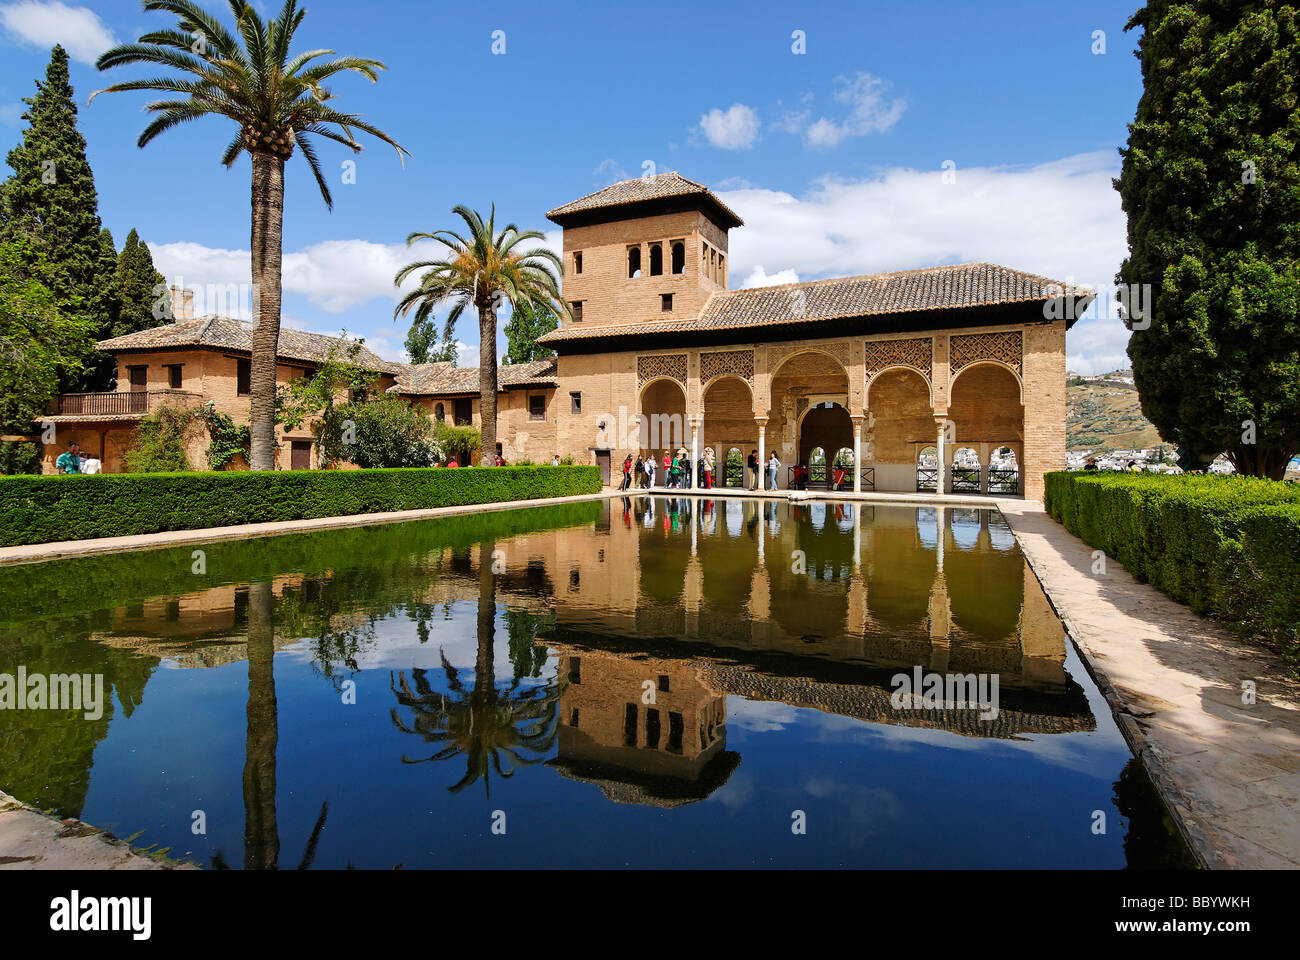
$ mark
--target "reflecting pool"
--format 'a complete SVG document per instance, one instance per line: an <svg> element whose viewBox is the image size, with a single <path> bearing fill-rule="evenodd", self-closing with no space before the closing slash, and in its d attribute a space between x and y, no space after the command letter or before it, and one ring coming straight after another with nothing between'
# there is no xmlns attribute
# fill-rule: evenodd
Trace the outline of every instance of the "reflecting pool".
<svg viewBox="0 0 1300 960"><path fill-rule="evenodd" d="M0 708L0 790L213 868L554 866L735 867L1185 867L1191 863L999 513L975 508L641 497L0 568L0 677L102 676L105 703L97 710Z"/></svg>

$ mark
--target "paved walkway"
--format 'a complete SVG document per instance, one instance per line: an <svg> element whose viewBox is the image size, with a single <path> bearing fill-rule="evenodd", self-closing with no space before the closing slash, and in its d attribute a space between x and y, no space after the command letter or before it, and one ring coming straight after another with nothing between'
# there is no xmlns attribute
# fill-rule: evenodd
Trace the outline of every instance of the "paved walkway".
<svg viewBox="0 0 1300 960"><path fill-rule="evenodd" d="M0 870L47 869L144 870L175 869L193 869L192 865L181 865L157 859L136 851L124 842L78 820L59 820L22 803L0 790Z"/></svg>
<svg viewBox="0 0 1300 960"><path fill-rule="evenodd" d="M1300 868L1300 685L1284 679L1280 659L1270 651L1196 615L1148 585L1138 583L1115 560L1107 558L1104 575L1093 575L1093 550L1050 518L1037 502L1003 501L1000 505L1029 562L1106 697L1133 752L1140 757L1197 857L1210 868ZM1242 691L1246 680L1256 684L1256 703L1245 706Z"/></svg>

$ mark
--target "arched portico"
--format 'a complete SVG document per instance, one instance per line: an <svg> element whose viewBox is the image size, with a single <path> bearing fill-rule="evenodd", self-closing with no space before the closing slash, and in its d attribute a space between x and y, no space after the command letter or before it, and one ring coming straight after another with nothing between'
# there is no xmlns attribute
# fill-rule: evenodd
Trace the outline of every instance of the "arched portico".
<svg viewBox="0 0 1300 960"><path fill-rule="evenodd" d="M853 446L853 427L849 412L849 376L844 364L828 352L812 348L799 351L784 359L772 373L766 439L766 451L775 450L784 468L807 461L814 447L820 447L831 455L840 448ZM782 468L777 483L783 487L787 484L787 472Z"/></svg>
<svg viewBox="0 0 1300 960"><path fill-rule="evenodd" d="M642 389L639 396L639 446L643 453L654 453L660 456L667 450L675 450L689 442L689 428L686 417L686 392L680 383L673 379L665 377L649 381Z"/></svg>

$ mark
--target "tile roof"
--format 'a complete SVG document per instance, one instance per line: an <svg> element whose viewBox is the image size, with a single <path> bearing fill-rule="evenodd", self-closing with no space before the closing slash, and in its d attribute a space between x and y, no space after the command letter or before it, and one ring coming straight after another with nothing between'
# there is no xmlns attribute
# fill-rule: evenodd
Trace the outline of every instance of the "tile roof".
<svg viewBox="0 0 1300 960"><path fill-rule="evenodd" d="M593 210L682 196L701 195L709 199L734 220L733 226L740 226L744 223L738 216L702 184L688 179L673 171L666 173L620 181L549 211L546 216L553 221L574 214Z"/></svg>
<svg viewBox="0 0 1300 960"><path fill-rule="evenodd" d="M652 334L754 328L766 326L932 310L946 310L1022 302L1044 302L1056 296L1091 297L1094 291L990 263L970 263L913 270L717 292L708 299L699 317L628 324L567 324L538 339L544 342Z"/></svg>
<svg viewBox="0 0 1300 960"><path fill-rule="evenodd" d="M396 375L396 383L387 392L408 396L448 395L461 393L478 394L479 388L479 367L457 367L445 362L421 364L390 364ZM530 386L553 386L557 383L556 372L556 359L551 357L520 364L502 364L498 370L498 384L501 389Z"/></svg>
<svg viewBox="0 0 1300 960"><path fill-rule="evenodd" d="M253 327L229 317L209 316L201 318L187 319L101 341L97 345L100 350L111 353L188 347L205 348L251 353ZM283 361L303 361L315 363L326 359L331 350L347 342L342 338L281 327L278 346L278 357ZM392 373L395 365L382 359L363 345L357 353L357 362L373 371Z"/></svg>

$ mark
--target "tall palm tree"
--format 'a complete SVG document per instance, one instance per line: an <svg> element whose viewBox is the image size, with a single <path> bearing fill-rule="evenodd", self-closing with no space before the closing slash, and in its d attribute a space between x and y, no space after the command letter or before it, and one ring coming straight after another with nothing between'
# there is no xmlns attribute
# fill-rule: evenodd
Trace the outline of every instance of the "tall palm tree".
<svg viewBox="0 0 1300 960"><path fill-rule="evenodd" d="M467 238L449 230L412 233L407 240L408 246L420 240L436 240L448 248L444 259L411 262L396 274L394 284L399 287L413 273L423 270L419 286L403 297L394 312L395 318L414 311L413 328L428 322L434 309L444 302L452 303L444 327L444 339L450 339L456 323L467 307L474 306L479 318L480 358L481 464L491 465L496 445L498 376L497 357L497 309L503 300L514 306L526 304L568 314L569 308L560 296L559 279L563 267L557 255L547 248L518 249L519 244L529 240L544 240L544 234L536 230L521 231L513 223L496 232L494 205L488 219L460 204L450 211L461 218L469 228Z"/></svg>
<svg viewBox="0 0 1300 960"><path fill-rule="evenodd" d="M322 83L342 73L357 73L374 82L385 65L378 60L336 55L334 50L316 49L290 56L291 42L306 13L294 0L286 0L277 18L265 22L246 0L227 0L236 22L233 34L219 19L190 0L145 0L144 10L171 13L178 19L175 29L155 31L105 52L96 63L100 70L135 63L159 64L181 74L116 83L97 93L148 90L170 95L146 105L155 116L137 140L141 149L164 131L206 115L230 118L240 127L221 158L228 168L247 150L252 162L251 268L258 324L253 333L251 370L250 465L253 470L274 470L275 452L274 413L276 360L280 325L284 165L297 145L309 165L328 208L333 201L309 134L361 151L353 130L365 132L396 148L400 159L407 152L385 133L353 114L339 112L330 105L333 95Z"/></svg>

